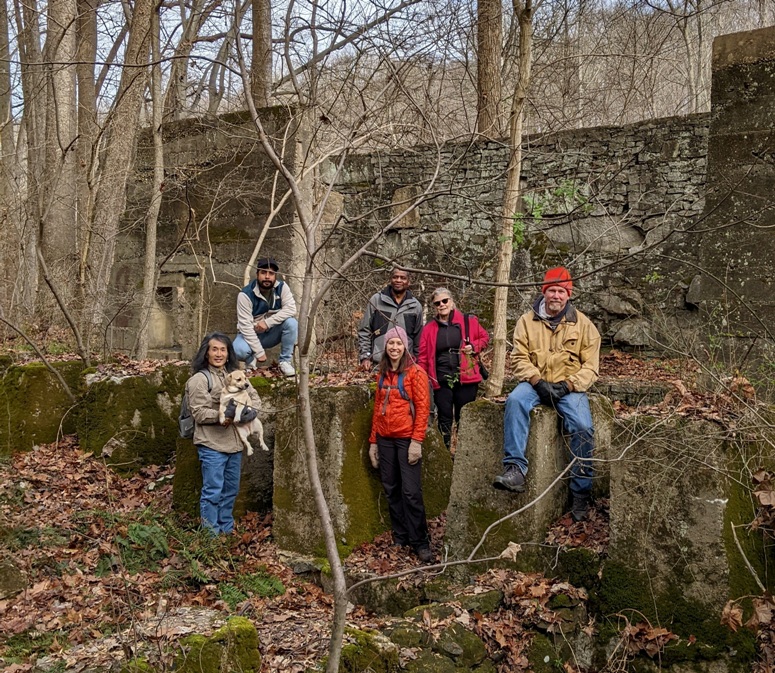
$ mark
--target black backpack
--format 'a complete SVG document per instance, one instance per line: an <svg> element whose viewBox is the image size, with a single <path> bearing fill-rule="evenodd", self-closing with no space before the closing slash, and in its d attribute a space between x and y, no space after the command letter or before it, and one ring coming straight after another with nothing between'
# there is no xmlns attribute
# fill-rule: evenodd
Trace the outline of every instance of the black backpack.
<svg viewBox="0 0 775 673"><path fill-rule="evenodd" d="M192 439L194 434L195 422L190 412L188 401L187 390L184 393L181 404L178 421L179 425L179 437L186 439ZM197 373L202 373L206 376L208 385L208 392L212 391L212 376L209 370L204 369Z"/></svg>

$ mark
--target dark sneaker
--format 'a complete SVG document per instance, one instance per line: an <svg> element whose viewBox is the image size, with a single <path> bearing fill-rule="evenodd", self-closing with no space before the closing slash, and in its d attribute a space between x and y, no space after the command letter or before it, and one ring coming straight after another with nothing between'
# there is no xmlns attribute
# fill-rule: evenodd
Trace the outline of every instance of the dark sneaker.
<svg viewBox="0 0 775 673"><path fill-rule="evenodd" d="M431 550L429 546L422 546L417 549L416 552L419 559L422 563L431 563L433 560L433 555Z"/></svg>
<svg viewBox="0 0 775 673"><path fill-rule="evenodd" d="M503 475L497 476L493 482L493 487L500 490L507 490L513 492L523 492L525 489L525 478L521 470L515 465L507 466Z"/></svg>
<svg viewBox="0 0 775 673"><path fill-rule="evenodd" d="M572 501L571 514L574 521L579 522L587 519L589 512L591 497L589 492L572 493Z"/></svg>

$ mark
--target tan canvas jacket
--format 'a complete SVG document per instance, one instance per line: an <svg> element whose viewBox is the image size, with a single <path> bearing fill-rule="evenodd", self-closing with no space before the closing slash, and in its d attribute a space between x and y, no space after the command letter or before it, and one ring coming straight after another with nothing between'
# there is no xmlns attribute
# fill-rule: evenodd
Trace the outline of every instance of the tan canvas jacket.
<svg viewBox="0 0 775 673"><path fill-rule="evenodd" d="M220 394L224 384L226 370L209 367L212 377L212 388L208 393L208 382L206 376L201 373L197 373L190 377L186 384L189 408L195 423L194 435L193 440L195 445L203 445L214 450L225 453L236 453L241 451L243 447L233 424L228 426L221 426L218 419L219 413ZM250 398L255 403L256 408L260 408L260 398L251 385L249 389Z"/></svg>
<svg viewBox="0 0 775 673"><path fill-rule="evenodd" d="M512 370L518 381L530 381L536 377L553 384L567 379L572 385L575 392L586 392L598 377L601 338L597 329L589 319L571 305L557 328L553 331L546 320L541 320L533 309L521 316L514 331L514 346L511 356Z"/></svg>

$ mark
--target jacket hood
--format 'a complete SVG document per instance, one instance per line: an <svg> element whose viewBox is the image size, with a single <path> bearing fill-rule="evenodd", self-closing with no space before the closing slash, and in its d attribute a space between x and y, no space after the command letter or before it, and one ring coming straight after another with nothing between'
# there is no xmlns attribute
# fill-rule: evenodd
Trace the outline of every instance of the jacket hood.
<svg viewBox="0 0 775 673"><path fill-rule="evenodd" d="M569 298L564 315L564 321L572 323L576 323L578 320L577 311ZM534 320L546 320L540 316L539 311L541 303L544 299L543 295L539 295L533 304L532 308Z"/></svg>

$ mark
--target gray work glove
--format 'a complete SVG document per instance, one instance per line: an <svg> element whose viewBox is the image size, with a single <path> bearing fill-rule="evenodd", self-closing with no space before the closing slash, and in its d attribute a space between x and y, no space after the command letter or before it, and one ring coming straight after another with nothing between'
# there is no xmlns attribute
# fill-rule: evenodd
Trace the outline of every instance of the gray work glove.
<svg viewBox="0 0 775 673"><path fill-rule="evenodd" d="M255 419L257 415L257 413L255 409L248 407L244 407L239 420L239 424L248 423Z"/></svg>
<svg viewBox="0 0 775 673"><path fill-rule="evenodd" d="M379 455L378 446L375 442L369 445L369 457L372 465L374 469L378 469L379 465Z"/></svg>
<svg viewBox="0 0 775 673"><path fill-rule="evenodd" d="M420 460L422 456L422 444L413 439L410 443L408 450L408 462L411 466L415 464Z"/></svg>
<svg viewBox="0 0 775 673"><path fill-rule="evenodd" d="M541 403L546 406L553 406L551 384L542 379L541 379L532 386L538 395Z"/></svg>
<svg viewBox="0 0 775 673"><path fill-rule="evenodd" d="M225 418L234 420L236 411L236 403L234 400L230 400L225 409L224 414Z"/></svg>

